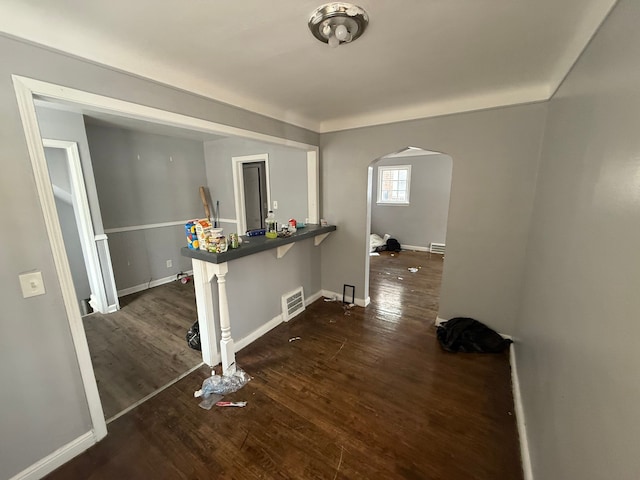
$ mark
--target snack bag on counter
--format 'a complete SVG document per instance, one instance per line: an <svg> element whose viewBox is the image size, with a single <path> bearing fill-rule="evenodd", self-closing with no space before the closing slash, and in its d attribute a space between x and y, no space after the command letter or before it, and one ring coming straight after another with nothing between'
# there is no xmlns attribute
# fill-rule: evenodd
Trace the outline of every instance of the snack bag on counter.
<svg viewBox="0 0 640 480"><path fill-rule="evenodd" d="M212 234L212 226L211 222L207 219L195 220L195 230L199 244L200 250L208 251L208 244L210 243Z"/></svg>
<svg viewBox="0 0 640 480"><path fill-rule="evenodd" d="M199 250L199 242L197 236L195 227L197 220L189 220L185 225L185 231L187 239L187 245L189 249L195 250Z"/></svg>

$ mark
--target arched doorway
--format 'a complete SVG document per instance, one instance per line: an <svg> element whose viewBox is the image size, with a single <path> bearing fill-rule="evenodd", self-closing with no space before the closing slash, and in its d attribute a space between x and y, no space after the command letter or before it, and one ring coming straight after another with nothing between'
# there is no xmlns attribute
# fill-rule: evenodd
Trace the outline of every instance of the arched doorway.
<svg viewBox="0 0 640 480"><path fill-rule="evenodd" d="M367 211L367 234L370 240L366 254L366 288L372 303L383 310L400 314L406 307L424 308L428 320L436 321L446 241L446 235L453 165L452 159L449 155L416 147L407 147L376 159L368 166ZM399 252L386 249L388 238L397 240L402 248Z"/></svg>

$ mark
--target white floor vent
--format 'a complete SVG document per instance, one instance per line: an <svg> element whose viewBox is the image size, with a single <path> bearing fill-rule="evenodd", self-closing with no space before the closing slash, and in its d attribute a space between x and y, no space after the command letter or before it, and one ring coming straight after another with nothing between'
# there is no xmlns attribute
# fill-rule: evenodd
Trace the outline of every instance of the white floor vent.
<svg viewBox="0 0 640 480"><path fill-rule="evenodd" d="M442 254L443 256L445 253L445 244L443 243L433 243L433 241L430 245L430 253Z"/></svg>
<svg viewBox="0 0 640 480"><path fill-rule="evenodd" d="M286 322L300 313L305 310L305 304L304 300L303 287L300 287L282 296L282 300L283 320Z"/></svg>

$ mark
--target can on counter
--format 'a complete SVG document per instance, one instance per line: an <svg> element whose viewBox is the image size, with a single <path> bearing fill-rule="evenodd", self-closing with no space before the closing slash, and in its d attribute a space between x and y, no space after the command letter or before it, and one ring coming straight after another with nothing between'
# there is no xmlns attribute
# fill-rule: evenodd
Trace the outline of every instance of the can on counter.
<svg viewBox="0 0 640 480"><path fill-rule="evenodd" d="M231 233L229 236L229 244L232 249L235 249L239 247L238 234L236 233Z"/></svg>

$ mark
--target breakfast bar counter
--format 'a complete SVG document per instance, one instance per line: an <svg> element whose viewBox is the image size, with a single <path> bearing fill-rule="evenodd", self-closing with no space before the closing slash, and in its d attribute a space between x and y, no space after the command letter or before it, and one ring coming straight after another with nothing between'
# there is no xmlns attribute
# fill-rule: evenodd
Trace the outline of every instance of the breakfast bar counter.
<svg viewBox="0 0 640 480"><path fill-rule="evenodd" d="M316 247L331 233L337 229L335 225L324 226L312 224L307 225L288 236L271 239L264 236L242 236L242 244L237 249L229 249L223 253L213 253L202 250L193 250L186 247L181 248L181 254L192 259L194 285L203 361L212 367L221 361L224 374L231 374L236 370L234 341L231 335L231 325L227 295L226 276L229 270L229 262L258 253L273 250L277 259L284 257L297 242L313 239ZM220 343L220 351L218 355L215 321L217 317L219 319L221 336ZM214 276L217 280L217 298L214 294L212 283Z"/></svg>

